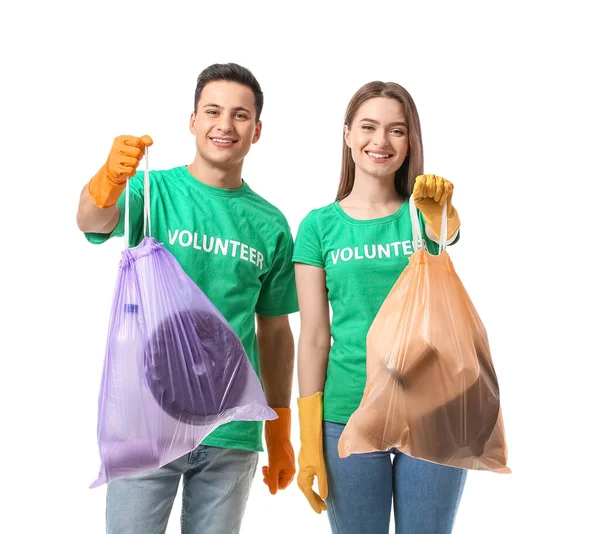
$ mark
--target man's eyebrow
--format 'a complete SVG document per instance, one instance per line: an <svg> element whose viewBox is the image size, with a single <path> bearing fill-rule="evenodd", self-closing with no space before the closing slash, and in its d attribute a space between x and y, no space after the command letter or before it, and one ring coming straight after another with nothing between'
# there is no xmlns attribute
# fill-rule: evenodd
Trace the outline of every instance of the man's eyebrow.
<svg viewBox="0 0 600 534"><path fill-rule="evenodd" d="M217 104L212 103L208 103L203 106L203 108L207 108L209 107L216 108L221 110L225 109L221 106ZM235 111L244 111L250 114L251 114L251 111L247 108L243 106L237 106L232 109Z"/></svg>

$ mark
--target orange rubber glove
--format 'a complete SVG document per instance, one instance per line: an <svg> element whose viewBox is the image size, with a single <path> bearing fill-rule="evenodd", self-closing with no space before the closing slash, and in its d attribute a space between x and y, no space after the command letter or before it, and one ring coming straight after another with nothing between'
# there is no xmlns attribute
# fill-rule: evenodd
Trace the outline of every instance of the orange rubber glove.
<svg viewBox="0 0 600 534"><path fill-rule="evenodd" d="M322 427L323 421L323 393L319 392L312 396L298 399L300 427L300 436L301 446L298 460L299 466L299 471L297 479L298 485L313 509L318 514L328 509L324 500L328 495L328 486L323 449ZM313 491L313 481L317 476L319 493Z"/></svg>
<svg viewBox="0 0 600 534"><path fill-rule="evenodd" d="M421 211L428 225L436 236L440 239L443 205L447 202L447 214L448 226L447 237L450 238L456 233L460 226L460 220L457 212L452 203L452 198L454 186L450 181L438 176L431 174L426 175L421 175L416 178L413 194L416 207Z"/></svg>
<svg viewBox="0 0 600 534"><path fill-rule="evenodd" d="M132 136L120 136L115 139L106 162L88 184L88 190L94 204L101 208L108 208L116 203L126 185L126 181L135 174L140 161L144 155L146 147L154 143L149 136L145 135L140 138Z"/></svg>
<svg viewBox="0 0 600 534"><path fill-rule="evenodd" d="M264 483L268 486L271 494L276 494L278 490L282 490L288 487L292 481L296 472L295 463L295 454L290 440L291 422L291 408L271 408L278 414L278 419L265 421L265 437L268 454L268 466L263 466L262 470Z"/></svg>

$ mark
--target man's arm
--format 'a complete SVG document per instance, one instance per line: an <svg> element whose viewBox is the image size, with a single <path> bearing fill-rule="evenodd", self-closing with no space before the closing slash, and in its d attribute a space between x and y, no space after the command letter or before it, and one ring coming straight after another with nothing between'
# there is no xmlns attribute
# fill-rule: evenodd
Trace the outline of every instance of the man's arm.
<svg viewBox="0 0 600 534"><path fill-rule="evenodd" d="M262 379L267 402L271 407L286 408L290 406L294 364L294 341L287 315L275 317L264 317L257 314L257 334L259 349L259 356Z"/></svg>
<svg viewBox="0 0 600 534"><path fill-rule="evenodd" d="M118 224L120 216L120 210L116 204L104 209L97 207L93 202L89 192L89 187L87 183L81 192L77 214L77 224L79 229L83 232L89 232L105 234L111 233Z"/></svg>
<svg viewBox="0 0 600 534"><path fill-rule="evenodd" d="M291 414L290 403L294 361L294 342L287 315L271 317L264 317L257 314L257 333L259 348L259 358L264 389L267 402L276 413L278 418L274 420L268 420L265 424L265 437L268 453L268 466L263 466L262 470L264 483L268 486L271 494L276 494L278 490L282 490L289 486L295 474L295 454L290 440L291 424Z"/></svg>
<svg viewBox="0 0 600 534"><path fill-rule="evenodd" d="M126 185L127 180L135 175L137 167L145 152L146 147L152 145L152 139L148 136L143 136L139 138L131 136L118 136L114 141L106 163L100 169L81 192L77 216L77 223L80 230L86 232L109 234L114 230L120 220L120 211L116 203Z"/></svg>

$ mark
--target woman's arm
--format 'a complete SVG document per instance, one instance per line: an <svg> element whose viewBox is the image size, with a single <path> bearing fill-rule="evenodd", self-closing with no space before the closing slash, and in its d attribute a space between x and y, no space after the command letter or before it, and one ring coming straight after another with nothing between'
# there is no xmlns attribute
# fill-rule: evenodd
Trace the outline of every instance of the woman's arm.
<svg viewBox="0 0 600 534"><path fill-rule="evenodd" d="M297 263L295 269L301 324L298 351L298 365L299 397L308 397L323 391L325 382L331 341L329 305L325 280L325 273L324 269L305 264Z"/></svg>

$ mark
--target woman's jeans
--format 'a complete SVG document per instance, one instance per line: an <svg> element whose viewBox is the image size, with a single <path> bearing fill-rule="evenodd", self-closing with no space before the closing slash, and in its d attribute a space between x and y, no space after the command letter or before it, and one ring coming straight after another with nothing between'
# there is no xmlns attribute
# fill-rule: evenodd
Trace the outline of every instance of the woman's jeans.
<svg viewBox="0 0 600 534"><path fill-rule="evenodd" d="M391 508L393 503L396 530L396 534L451 534L465 482L467 470L445 466L413 458L393 449L388 452L357 454L341 459L338 454L338 441L346 425L324 422L324 452L328 479L329 495L326 500L329 519L333 534L389 534Z"/></svg>

